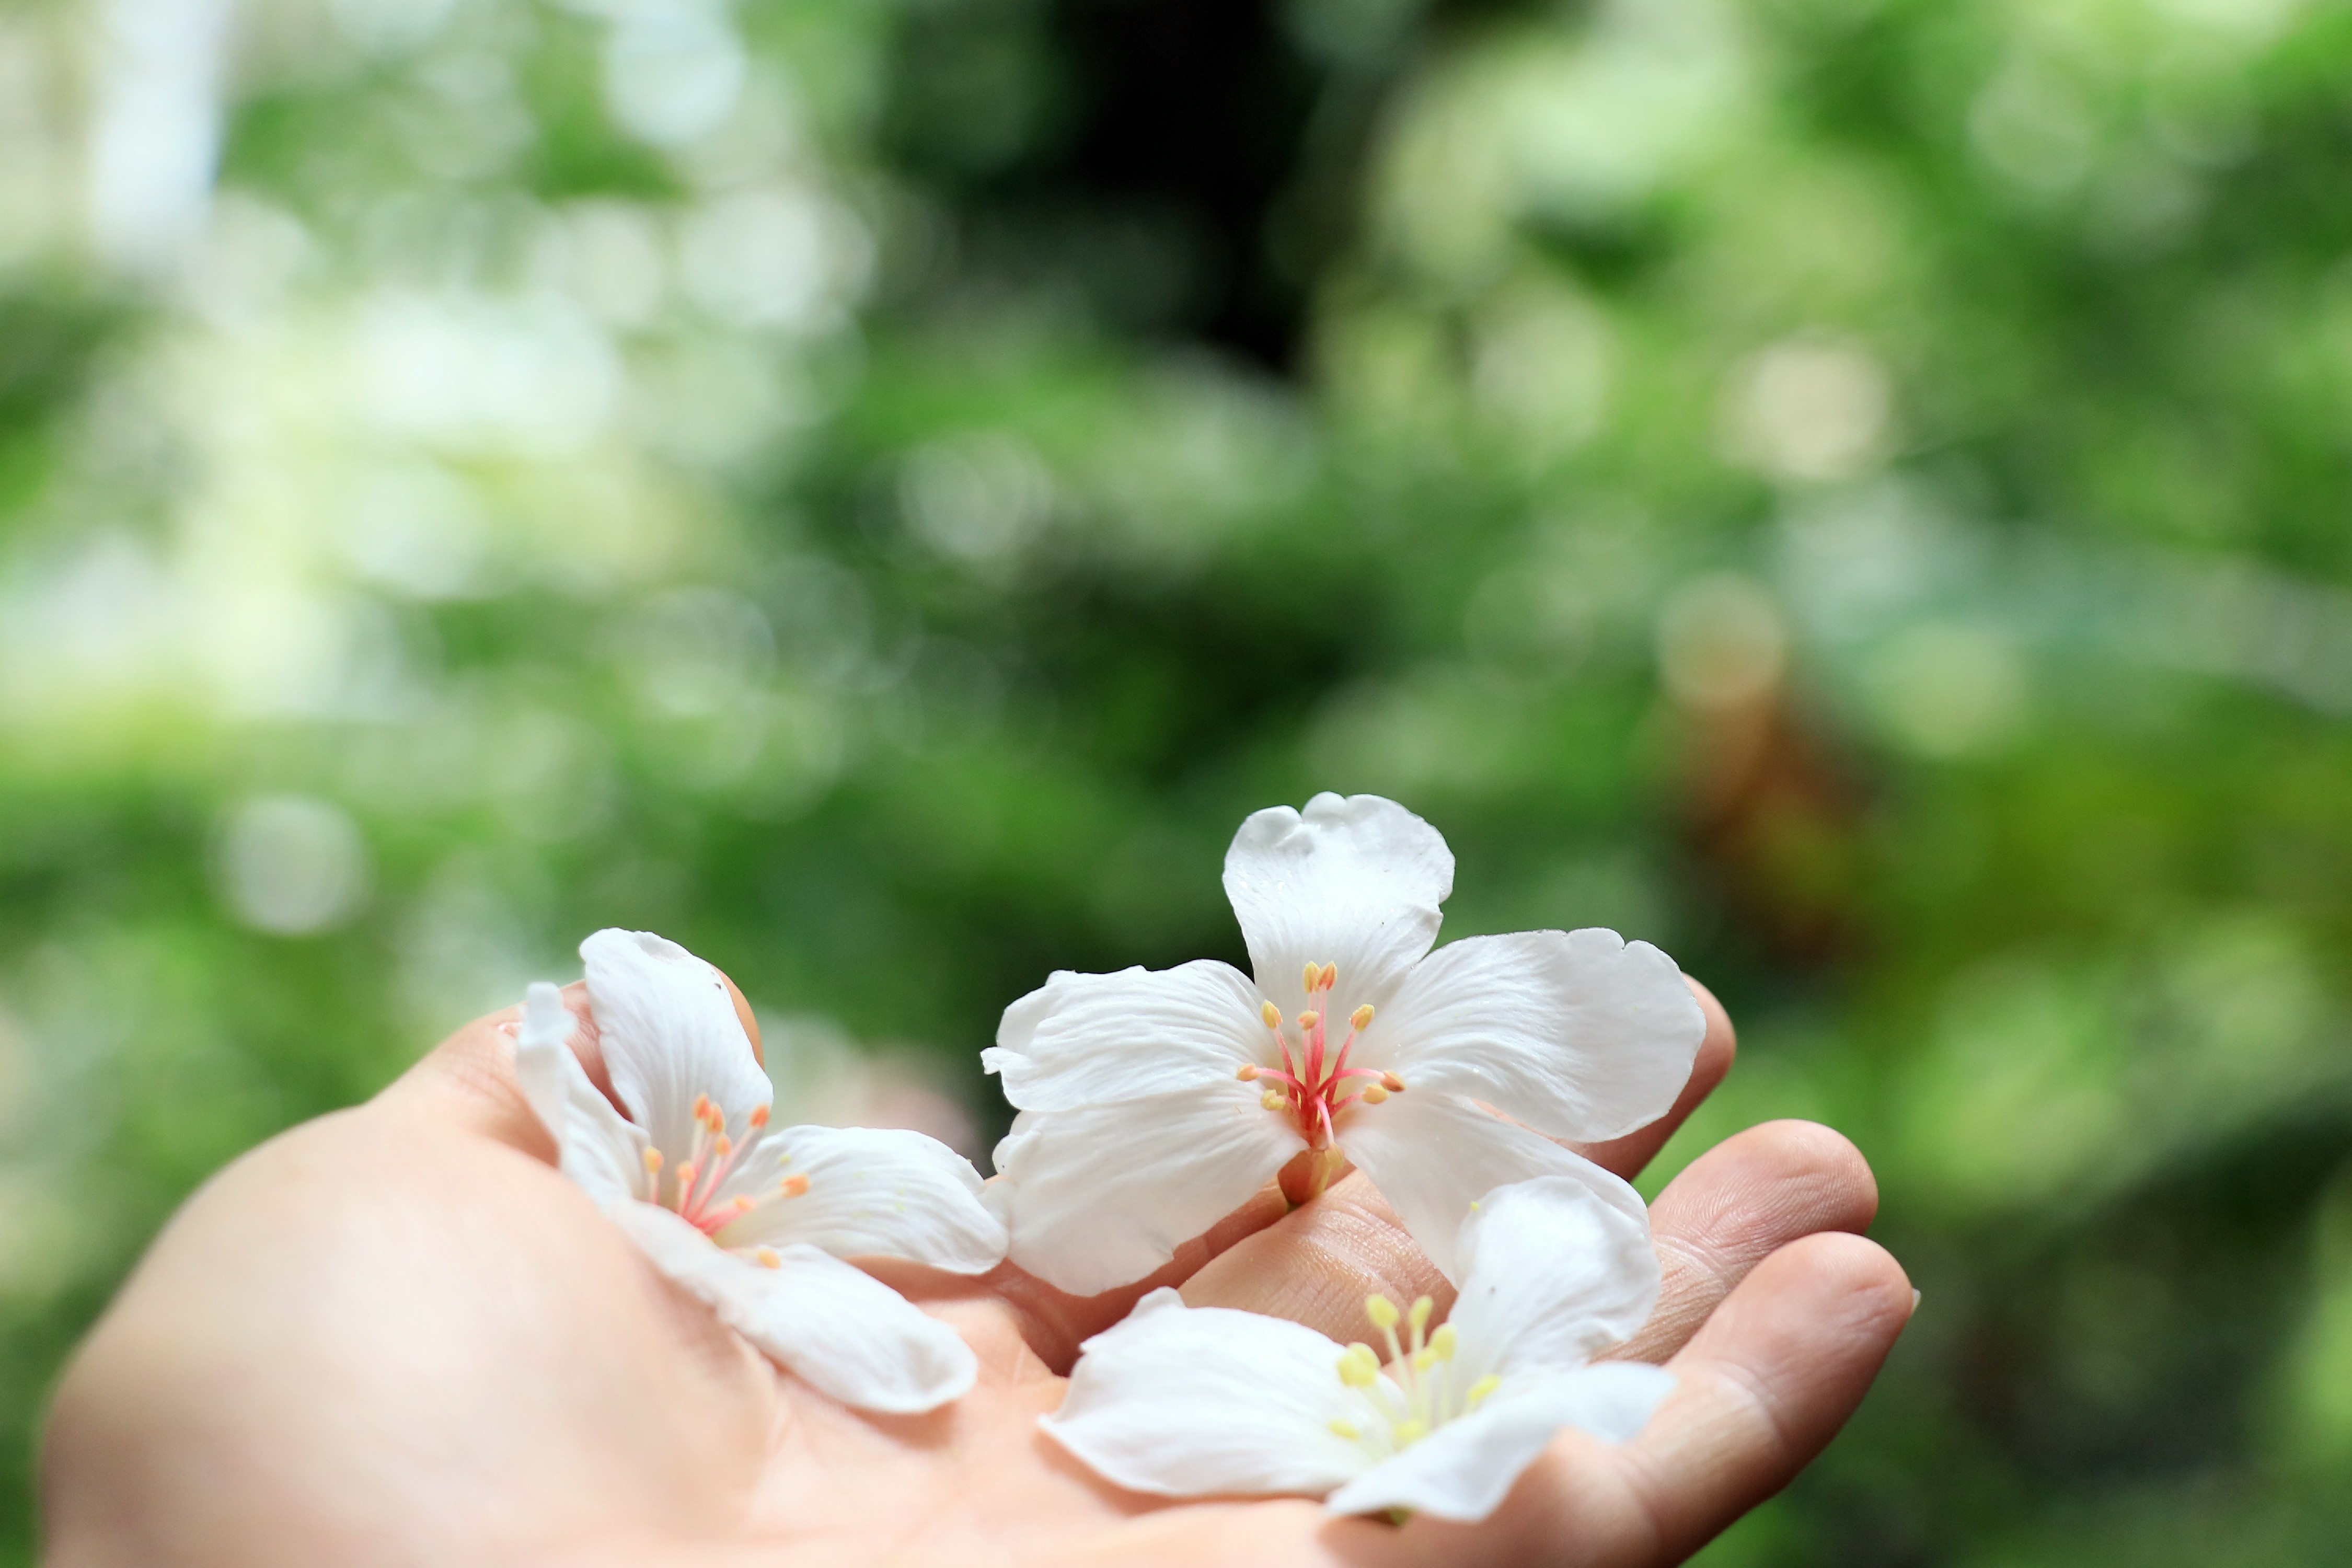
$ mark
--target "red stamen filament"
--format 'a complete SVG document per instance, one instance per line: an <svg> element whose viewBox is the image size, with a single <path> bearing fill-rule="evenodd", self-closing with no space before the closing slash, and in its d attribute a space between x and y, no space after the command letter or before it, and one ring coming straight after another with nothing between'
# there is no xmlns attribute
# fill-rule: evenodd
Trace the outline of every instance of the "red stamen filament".
<svg viewBox="0 0 2352 1568"><path fill-rule="evenodd" d="M767 1107L757 1107L746 1119L745 1138L740 1144L728 1136L724 1113L706 1095L698 1097L692 1111L697 1129L688 1157L676 1164L674 1198L667 1206L708 1235L715 1237L720 1230L766 1205L799 1196L809 1189L808 1178L800 1174L782 1179L776 1190L763 1194L739 1194L723 1203L719 1201L720 1190L753 1143L762 1135L770 1119ZM647 1169L658 1193L659 1152L648 1150Z"/></svg>
<svg viewBox="0 0 2352 1568"><path fill-rule="evenodd" d="M1296 1019L1300 1037L1296 1058L1277 1009L1267 1003L1264 1018L1277 1047L1282 1068L1247 1067L1239 1074L1244 1080L1274 1085L1262 1092L1269 1109L1286 1109L1313 1149L1327 1147L1334 1136L1333 1114L1356 1100L1376 1105L1404 1087L1395 1075L1380 1069L1348 1066L1351 1051L1372 1016L1370 1006L1359 1007L1350 1019L1351 1026L1335 1055L1328 1047L1328 1008L1311 1005ZM1307 993L1310 1005L1333 989L1337 977L1336 965L1309 965ZM1350 1078L1370 1080L1343 1094L1339 1090ZM1367 1100L1367 1092L1377 1088L1380 1092Z"/></svg>

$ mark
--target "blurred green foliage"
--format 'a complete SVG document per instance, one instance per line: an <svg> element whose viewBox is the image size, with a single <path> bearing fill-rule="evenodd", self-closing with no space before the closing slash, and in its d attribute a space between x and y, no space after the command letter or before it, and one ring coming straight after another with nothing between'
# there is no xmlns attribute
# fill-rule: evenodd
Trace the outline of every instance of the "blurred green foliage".
<svg viewBox="0 0 2352 1568"><path fill-rule="evenodd" d="M14 0L0 8L0 1476L5 1561L28 1561L37 1409L61 1358L172 1206L212 1169L281 1126L373 1092L441 1033L548 974L598 925L656 928L724 964L761 1005L825 1018L927 1068L988 1134L1005 1116L974 1063L1000 1009L1051 970L1240 955L1216 869L1242 815L1326 788L1392 794L1437 824L1461 859L1447 933L1602 923L1657 941L1721 992L1743 1026L1742 1065L1646 1184L1753 1120L1817 1116L1863 1145L1925 1306L1854 1429L1707 1563L2248 1564L2336 1561L2352 1453L2352 527L2351 11L2298 0Z"/></svg>

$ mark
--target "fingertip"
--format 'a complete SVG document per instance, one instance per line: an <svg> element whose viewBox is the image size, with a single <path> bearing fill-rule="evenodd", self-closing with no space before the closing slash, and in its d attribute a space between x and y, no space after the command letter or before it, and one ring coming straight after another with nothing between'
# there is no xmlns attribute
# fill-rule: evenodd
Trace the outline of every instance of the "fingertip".
<svg viewBox="0 0 2352 1568"><path fill-rule="evenodd" d="M745 995L728 974L713 966L725 986L735 1012L750 1041L757 1061L764 1068L764 1058L760 1030L756 1016Z"/></svg>
<svg viewBox="0 0 2352 1568"><path fill-rule="evenodd" d="M1669 1184L1654 1206L1654 1215L1670 1226L1678 1209L1696 1205L1711 1214L1737 1209L1780 1230L1862 1232L1874 1220L1879 1200L1874 1173L1856 1145L1836 1130L1810 1121L1785 1119L1747 1128L1698 1157Z"/></svg>
<svg viewBox="0 0 2352 1568"><path fill-rule="evenodd" d="M1712 1059L1717 1063L1716 1075L1717 1081L1730 1068L1737 1055L1736 1028L1727 1012L1708 986L1685 973L1684 979L1700 1005L1706 1026L1698 1055L1698 1061L1703 1064Z"/></svg>

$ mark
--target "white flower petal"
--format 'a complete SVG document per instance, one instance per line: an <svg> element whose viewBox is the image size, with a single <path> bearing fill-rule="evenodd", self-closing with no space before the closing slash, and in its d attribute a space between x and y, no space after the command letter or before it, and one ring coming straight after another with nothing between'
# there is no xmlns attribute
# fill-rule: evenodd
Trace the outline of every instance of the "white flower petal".
<svg viewBox="0 0 2352 1568"><path fill-rule="evenodd" d="M933 1409L968 1392L976 1379L976 1357L951 1328L926 1315L887 1286L814 1247L778 1248L779 1266L768 1268L722 1250L677 1215L646 1203L617 1205L612 1216L635 1239L662 1271L712 1307L720 1319L804 1381L847 1405L886 1413L912 1413Z"/></svg>
<svg viewBox="0 0 2352 1568"><path fill-rule="evenodd" d="M643 1131L625 1119L592 1083L568 1043L577 1023L554 985L538 982L528 987L524 1016L516 1037L516 1073L528 1103L557 1141L562 1171L603 1205L643 1196L646 1178L642 1154L646 1142Z"/></svg>
<svg viewBox="0 0 2352 1568"><path fill-rule="evenodd" d="M722 1205L740 1194L758 1205L719 1234L726 1247L813 1245L838 1257L877 1256L903 1258L961 1274L982 1273L1002 1261L1008 1243L1004 1226L982 1200L982 1181L969 1161L932 1138L911 1131L803 1126L774 1131L759 1141L718 1192ZM805 1177L808 1186L796 1196L779 1196L779 1187L791 1177Z"/></svg>
<svg viewBox="0 0 2352 1568"><path fill-rule="evenodd" d="M1179 1245L1198 1236L1244 1202L1305 1144L1287 1115L1265 1110L1253 1087L1229 1079L1193 1089L1108 1105L1040 1113L998 1146L999 1180L990 1191L1004 1190L1012 1262L1066 1292L1093 1294L1140 1279L1169 1260Z"/></svg>
<svg viewBox="0 0 2352 1568"><path fill-rule="evenodd" d="M677 944L654 934L609 928L593 934L581 946L592 1006L615 1093L631 1116L675 1162L694 1143L693 1104L706 1093L727 1116L730 1127L740 1136L750 1110L769 1103L773 1094L717 970Z"/></svg>
<svg viewBox="0 0 2352 1568"><path fill-rule="evenodd" d="M1260 1001L1249 980L1225 963L1202 959L1159 973L1134 967L1110 975L1055 972L1046 984L1005 1009L995 1046L981 1053L984 1071L1001 1074L1005 1096L1016 1107L1051 1110L1144 1097L1233 1077L1242 1064L1258 1061L1271 1037L1259 1016Z"/></svg>
<svg viewBox="0 0 2352 1568"><path fill-rule="evenodd" d="M1571 1176L1647 1229L1646 1208L1630 1184L1535 1131L1504 1121L1460 1096L1412 1089L1376 1107L1352 1106L1339 1129L1340 1146L1389 1202L1430 1259L1450 1280L1461 1281L1454 1253L1456 1237L1474 1203L1496 1187L1545 1175Z"/></svg>
<svg viewBox="0 0 2352 1568"><path fill-rule="evenodd" d="M1129 1490L1169 1496L1295 1493L1318 1497L1361 1472L1369 1462L1364 1448L1332 1430L1335 1420L1366 1432L1380 1425L1371 1405L1342 1384L1337 1373L1343 1348L1309 1328L1284 1320L1229 1309L1187 1309L1173 1289L1149 1294L1122 1323L1086 1342L1059 1411L1041 1420L1042 1427L1097 1473Z"/></svg>
<svg viewBox="0 0 2352 1568"><path fill-rule="evenodd" d="M1501 1503L1517 1479L1562 1428L1580 1429L1609 1442L1622 1442L1637 1433L1674 1385L1672 1374L1656 1366L1609 1362L1499 1391L1475 1412L1444 1426L1326 1498L1326 1506L1336 1512L1360 1513L1398 1507L1463 1523L1483 1521Z"/></svg>
<svg viewBox="0 0 2352 1568"><path fill-rule="evenodd" d="M1612 931L1590 929L1466 939L1438 950L1414 968L1365 1037L1366 1060L1397 1071L1410 1085L1466 1094L1556 1138L1596 1141L1622 1136L1664 1115L1687 1080L1706 1026L1699 1005L1671 957L1646 942L1626 942Z"/></svg>
<svg viewBox="0 0 2352 1568"><path fill-rule="evenodd" d="M1257 986L1291 1018L1307 1005L1300 977L1306 963L1337 964L1337 996L1349 1011L1361 1003L1383 1004L1409 968L1429 951L1440 925L1440 905L1452 890L1454 858L1436 829L1400 805L1378 796L1322 794L1311 800L1303 815L1286 806L1258 811L1244 822L1227 854L1223 880L1246 940Z"/></svg>
<svg viewBox="0 0 2352 1568"><path fill-rule="evenodd" d="M1454 1260L1462 1272L1461 1292L1450 1315L1461 1346L1458 1375L1472 1383L1491 1373L1509 1377L1538 1368L1579 1367L1600 1351L1626 1340L1647 1321L1658 1297L1661 1273L1646 1222L1605 1201L1582 1181L1566 1176L1549 1176L1502 1187L1485 1195L1461 1228Z"/></svg>

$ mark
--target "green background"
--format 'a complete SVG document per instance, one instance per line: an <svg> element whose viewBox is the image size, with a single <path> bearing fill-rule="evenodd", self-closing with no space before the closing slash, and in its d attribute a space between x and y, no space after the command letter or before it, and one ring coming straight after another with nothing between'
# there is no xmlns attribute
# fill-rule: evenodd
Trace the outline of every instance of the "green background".
<svg viewBox="0 0 2352 1568"><path fill-rule="evenodd" d="M1438 826L1461 862L1447 934L1602 923L1657 942L1718 990L1742 1026L1740 1067L1645 1186L1748 1121L1810 1115L1853 1136L1882 1176L1881 1226L1925 1303L1855 1425L1797 1485L1709 1550L1708 1564L2227 1564L2338 1562L2352 1517L2352 10L2294 0L5 0L0 44L0 1561L28 1560L38 1411L61 1358L173 1205L212 1169L283 1125L362 1097L606 923L658 929L728 968L844 1094L955 1100L977 1152L1007 1116L975 1065L1001 1009L1049 972L1241 955L1216 873L1241 816L1325 788L1391 794Z"/></svg>

